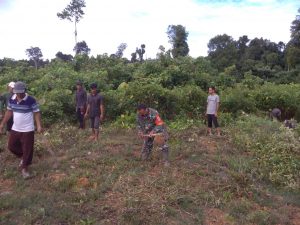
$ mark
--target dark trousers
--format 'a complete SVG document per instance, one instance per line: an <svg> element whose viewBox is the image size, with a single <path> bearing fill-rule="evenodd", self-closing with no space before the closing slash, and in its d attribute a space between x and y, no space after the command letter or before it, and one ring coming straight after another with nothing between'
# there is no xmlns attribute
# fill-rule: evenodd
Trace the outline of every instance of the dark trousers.
<svg viewBox="0 0 300 225"><path fill-rule="evenodd" d="M149 137L144 140L144 144L142 149L142 153L141 156L142 160L146 160L150 158L149 157L152 151L154 142L154 137ZM167 139L166 137L165 142L162 146L159 147L162 152L163 159L164 161L168 161L169 149L169 147L167 143Z"/></svg>
<svg viewBox="0 0 300 225"><path fill-rule="evenodd" d="M30 132L19 132L12 130L11 131L9 136L8 145L8 149L19 158L22 158L23 162L21 166L23 168L27 168L32 162L34 146L34 131Z"/></svg>
<svg viewBox="0 0 300 225"><path fill-rule="evenodd" d="M207 114L208 123L208 127L211 128L212 128L213 123L216 129L217 128L219 127L218 121L216 116L212 114Z"/></svg>
<svg viewBox="0 0 300 225"><path fill-rule="evenodd" d="M85 128L84 119L84 114L85 114L84 110L80 109L82 108L77 108L76 112L78 121L79 121L79 128L83 129Z"/></svg>

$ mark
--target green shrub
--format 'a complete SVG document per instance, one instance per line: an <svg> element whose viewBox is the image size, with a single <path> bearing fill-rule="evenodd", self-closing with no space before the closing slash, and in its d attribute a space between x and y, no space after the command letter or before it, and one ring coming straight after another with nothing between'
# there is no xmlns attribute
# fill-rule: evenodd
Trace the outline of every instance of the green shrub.
<svg viewBox="0 0 300 225"><path fill-rule="evenodd" d="M253 169L256 170L260 178L268 180L277 185L293 189L300 188L300 184L299 180L300 174L300 150L299 148L300 144L299 139L293 131L294 130L283 127L280 123L269 121L253 116L242 116L230 130L235 144L241 149L249 151L253 154L253 160L257 167Z"/></svg>
<svg viewBox="0 0 300 225"><path fill-rule="evenodd" d="M64 120L65 119L70 120L69 116L74 115L75 118L75 108L74 97L71 90L65 89L66 90L55 89L48 92L38 98L38 102L40 103L43 120L43 124L49 125L58 121Z"/></svg>
<svg viewBox="0 0 300 225"><path fill-rule="evenodd" d="M300 84L278 85L270 84L266 84L257 89L253 90L253 95L255 102L256 107L261 110L267 111L274 108L281 108L282 112L284 118L290 118L299 115L300 107L299 108L300 102Z"/></svg>
<svg viewBox="0 0 300 225"><path fill-rule="evenodd" d="M222 127L231 125L233 124L235 120L233 114L231 113L222 112L218 114L218 120L219 122Z"/></svg>
<svg viewBox="0 0 300 225"><path fill-rule="evenodd" d="M136 127L136 114L134 113L128 113L126 114L122 114L121 116L117 117L113 124L114 126L122 128L129 129Z"/></svg>
<svg viewBox="0 0 300 225"><path fill-rule="evenodd" d="M243 87L237 87L233 89L228 89L222 93L220 97L221 105L221 110L225 112L228 112L236 114L237 112L242 110L243 111L247 113L254 112L256 111L255 102L250 90Z"/></svg>
<svg viewBox="0 0 300 225"><path fill-rule="evenodd" d="M197 86L193 85L189 85L187 86L174 88L171 92L173 97L174 96L175 96L176 102L174 102L174 109L175 109L173 113L176 115L180 114L184 114L189 115L187 116L191 118L196 117L198 118L200 114L201 115L205 114L206 104L207 94Z"/></svg>

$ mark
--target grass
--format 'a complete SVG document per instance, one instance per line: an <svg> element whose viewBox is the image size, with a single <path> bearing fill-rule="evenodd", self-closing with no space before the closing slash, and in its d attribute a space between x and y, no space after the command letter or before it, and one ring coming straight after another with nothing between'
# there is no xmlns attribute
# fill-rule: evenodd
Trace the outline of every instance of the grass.
<svg viewBox="0 0 300 225"><path fill-rule="evenodd" d="M43 135L36 135L36 148L34 160L31 170L35 173L35 177L29 180L24 181L17 170L18 160L5 149L5 137L1 138L0 166L0 224L6 225L37 224L85 225L100 224L189 224L294 224L300 211L299 200L300 196L299 192L282 189L256 178L251 158L248 152L234 147L229 136L219 138L205 136L205 127L171 130L170 149L171 166L165 168L161 160L161 153L154 147L151 161L143 162L138 158L142 142L137 138L134 130L123 129L107 126L101 131L101 140L97 143L92 143L86 140L89 135L89 131L80 131L69 125L55 125Z"/></svg>

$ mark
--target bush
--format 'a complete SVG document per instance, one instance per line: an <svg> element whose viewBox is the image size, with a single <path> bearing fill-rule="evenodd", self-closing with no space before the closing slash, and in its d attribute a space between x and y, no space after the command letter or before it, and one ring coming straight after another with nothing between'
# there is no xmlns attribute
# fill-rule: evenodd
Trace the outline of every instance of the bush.
<svg viewBox="0 0 300 225"><path fill-rule="evenodd" d="M175 96L176 102L174 102L174 109L175 109L173 113L174 115L183 114L188 115L188 117L193 118L197 117L197 118L201 115L205 114L206 104L207 94L197 86L193 85L189 85L187 86L175 88L171 91L172 95Z"/></svg>
<svg viewBox="0 0 300 225"><path fill-rule="evenodd" d="M74 120L75 116L75 108L74 97L71 90L65 89L67 90L62 90L56 89L46 93L38 99L40 105L43 118L43 122L45 125L49 125L62 120L72 120L70 116L70 115L74 115L73 118Z"/></svg>
<svg viewBox="0 0 300 225"><path fill-rule="evenodd" d="M114 126L122 128L129 129L136 127L136 114L134 113L127 114L129 113L125 114L120 115L122 116L117 117L113 124Z"/></svg>
<svg viewBox="0 0 300 225"><path fill-rule="evenodd" d="M283 118L294 118L300 120L300 84L277 85L269 83L264 84L262 79L254 76L249 72L245 74L245 79L238 85L235 77L240 76L235 66L230 66L222 73L218 74L208 59L201 57L194 59L190 57L170 58L163 62L159 60L147 60L142 63L130 63L126 60L114 58L105 54L95 57L79 56L69 63L61 60L53 60L48 64L37 70L31 66L29 62L23 61L3 60L0 69L0 78L1 90L5 91L7 82L21 80L28 84L28 93L40 100L42 107L43 119L50 123L57 122L65 119L72 120L74 116L74 100L75 82L79 79L83 81L84 86L88 91L90 83L95 82L104 96L107 119L113 120L122 115L126 115L135 112L137 104L143 102L159 111L165 119L172 119L177 115L188 116L188 118L198 118L204 114L206 105L207 89L210 84L215 84L221 92L221 110L226 113L231 113L235 116L240 110L249 113L259 110L266 111L278 106L283 112ZM294 70L289 72L278 74L284 76L299 77L299 70Z"/></svg>
<svg viewBox="0 0 300 225"><path fill-rule="evenodd" d="M255 101L252 94L250 90L243 87L239 87L232 89L228 89L224 91L220 97L221 105L221 110L225 112L229 112L235 114L239 111L243 111L247 113L254 112L257 110L255 105Z"/></svg>
<svg viewBox="0 0 300 225"><path fill-rule="evenodd" d="M257 89L253 91L253 97L255 100L255 104L258 109L262 110L267 111L274 108L279 108L282 110L282 114L283 118L291 118L300 114L300 86L299 84L279 85L270 84L266 84Z"/></svg>
<svg viewBox="0 0 300 225"><path fill-rule="evenodd" d="M299 139L292 129L285 128L280 123L269 121L253 116L242 116L230 130L235 144L241 149L249 151L253 154L253 160L257 167L252 169L257 171L259 177L270 181L275 184L289 188L294 189L300 188L300 148L299 150L300 143Z"/></svg>

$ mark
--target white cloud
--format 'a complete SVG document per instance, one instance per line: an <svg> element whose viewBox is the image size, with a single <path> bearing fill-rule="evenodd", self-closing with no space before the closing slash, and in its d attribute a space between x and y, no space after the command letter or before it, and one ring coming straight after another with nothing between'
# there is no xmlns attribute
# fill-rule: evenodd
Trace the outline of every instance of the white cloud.
<svg viewBox="0 0 300 225"><path fill-rule="evenodd" d="M297 12L296 1L288 1L288 4L280 4L275 0L268 0L258 6L254 3L262 2L257 0L247 0L248 4L212 4L191 0L130 0L126 1L116 0L105 1L93 0L86 0L85 17L78 23L78 40L85 40L92 50L90 54L94 55L106 53L110 54L115 52L119 44L123 42L129 44L124 54L128 57L140 44L146 44L146 56L154 58L158 50L159 45L169 46L166 32L168 25L179 24L184 25L189 33L188 43L190 47L190 55L195 57L207 54L207 42L216 35L226 33L236 39L240 36L247 34L249 38L262 37L276 42L281 41L287 42L290 36L289 27ZM55 15L68 4L70 0L29 0L25 1L15 0L9 9L0 15L0 58L9 57L17 59L26 58L25 49L31 46L37 46L41 48L45 58L53 59L59 50L64 53L73 54L72 50L74 46L74 25L70 22L61 20Z"/></svg>

